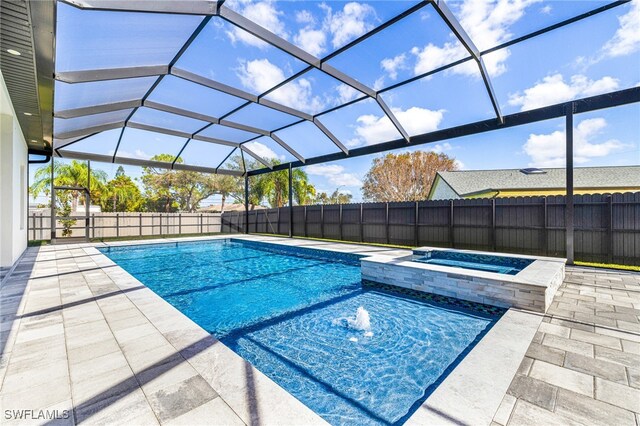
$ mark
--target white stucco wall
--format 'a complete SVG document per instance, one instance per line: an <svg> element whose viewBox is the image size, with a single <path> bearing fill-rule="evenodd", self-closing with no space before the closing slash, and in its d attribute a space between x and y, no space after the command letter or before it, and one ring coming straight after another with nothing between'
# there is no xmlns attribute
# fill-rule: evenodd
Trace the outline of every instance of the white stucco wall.
<svg viewBox="0 0 640 426"><path fill-rule="evenodd" d="M3 77L0 71L0 267L10 267L19 257L27 246L27 214L28 206L27 191L28 169L28 154L27 145L16 117Z"/></svg>

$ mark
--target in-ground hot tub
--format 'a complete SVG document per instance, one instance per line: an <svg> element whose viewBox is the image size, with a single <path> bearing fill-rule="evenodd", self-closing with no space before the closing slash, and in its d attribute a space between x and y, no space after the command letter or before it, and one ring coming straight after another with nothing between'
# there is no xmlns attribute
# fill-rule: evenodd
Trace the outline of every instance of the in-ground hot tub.
<svg viewBox="0 0 640 426"><path fill-rule="evenodd" d="M553 299L554 294L564 279L566 259L462 250L422 247L413 251L413 255L394 258L379 256L368 257L361 260L362 280L383 283L425 292L438 294L481 303L508 308L513 307L542 312L546 312Z"/></svg>

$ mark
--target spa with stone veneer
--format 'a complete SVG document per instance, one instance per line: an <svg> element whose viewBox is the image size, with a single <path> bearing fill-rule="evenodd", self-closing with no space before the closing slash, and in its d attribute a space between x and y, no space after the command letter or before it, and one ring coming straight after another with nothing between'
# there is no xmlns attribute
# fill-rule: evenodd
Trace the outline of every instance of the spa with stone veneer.
<svg viewBox="0 0 640 426"><path fill-rule="evenodd" d="M362 279L486 304L508 308L512 307L546 313L558 288L564 280L566 259L446 249L426 247L413 250L413 255L400 257L378 256L367 257L361 260Z"/></svg>

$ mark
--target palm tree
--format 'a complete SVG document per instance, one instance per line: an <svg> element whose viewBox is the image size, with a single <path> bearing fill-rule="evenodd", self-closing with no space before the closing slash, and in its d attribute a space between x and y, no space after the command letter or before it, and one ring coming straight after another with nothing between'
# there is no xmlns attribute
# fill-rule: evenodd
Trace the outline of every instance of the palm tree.
<svg viewBox="0 0 640 426"><path fill-rule="evenodd" d="M73 160L69 163L54 162L54 177L53 186L64 186L81 187L88 188L89 168L87 163ZM35 180L28 191L36 198L41 192L49 196L52 184L51 177L52 163L38 169L35 174ZM98 199L104 190L104 186L107 179L107 174L101 170L92 169L91 173L89 193L91 198ZM71 211L76 212L78 205L78 201L86 202L84 192L73 190L71 193Z"/></svg>

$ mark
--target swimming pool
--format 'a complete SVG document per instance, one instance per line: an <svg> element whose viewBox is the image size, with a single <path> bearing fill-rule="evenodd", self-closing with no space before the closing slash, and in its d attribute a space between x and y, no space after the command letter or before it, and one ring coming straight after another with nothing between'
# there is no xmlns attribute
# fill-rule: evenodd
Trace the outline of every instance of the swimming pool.
<svg viewBox="0 0 640 426"><path fill-rule="evenodd" d="M217 240L212 242L157 244L101 249L106 255L289 392L332 424L391 424L403 422L499 318L503 311L497 308L381 285L362 285L358 256L345 254L248 242Z"/></svg>

